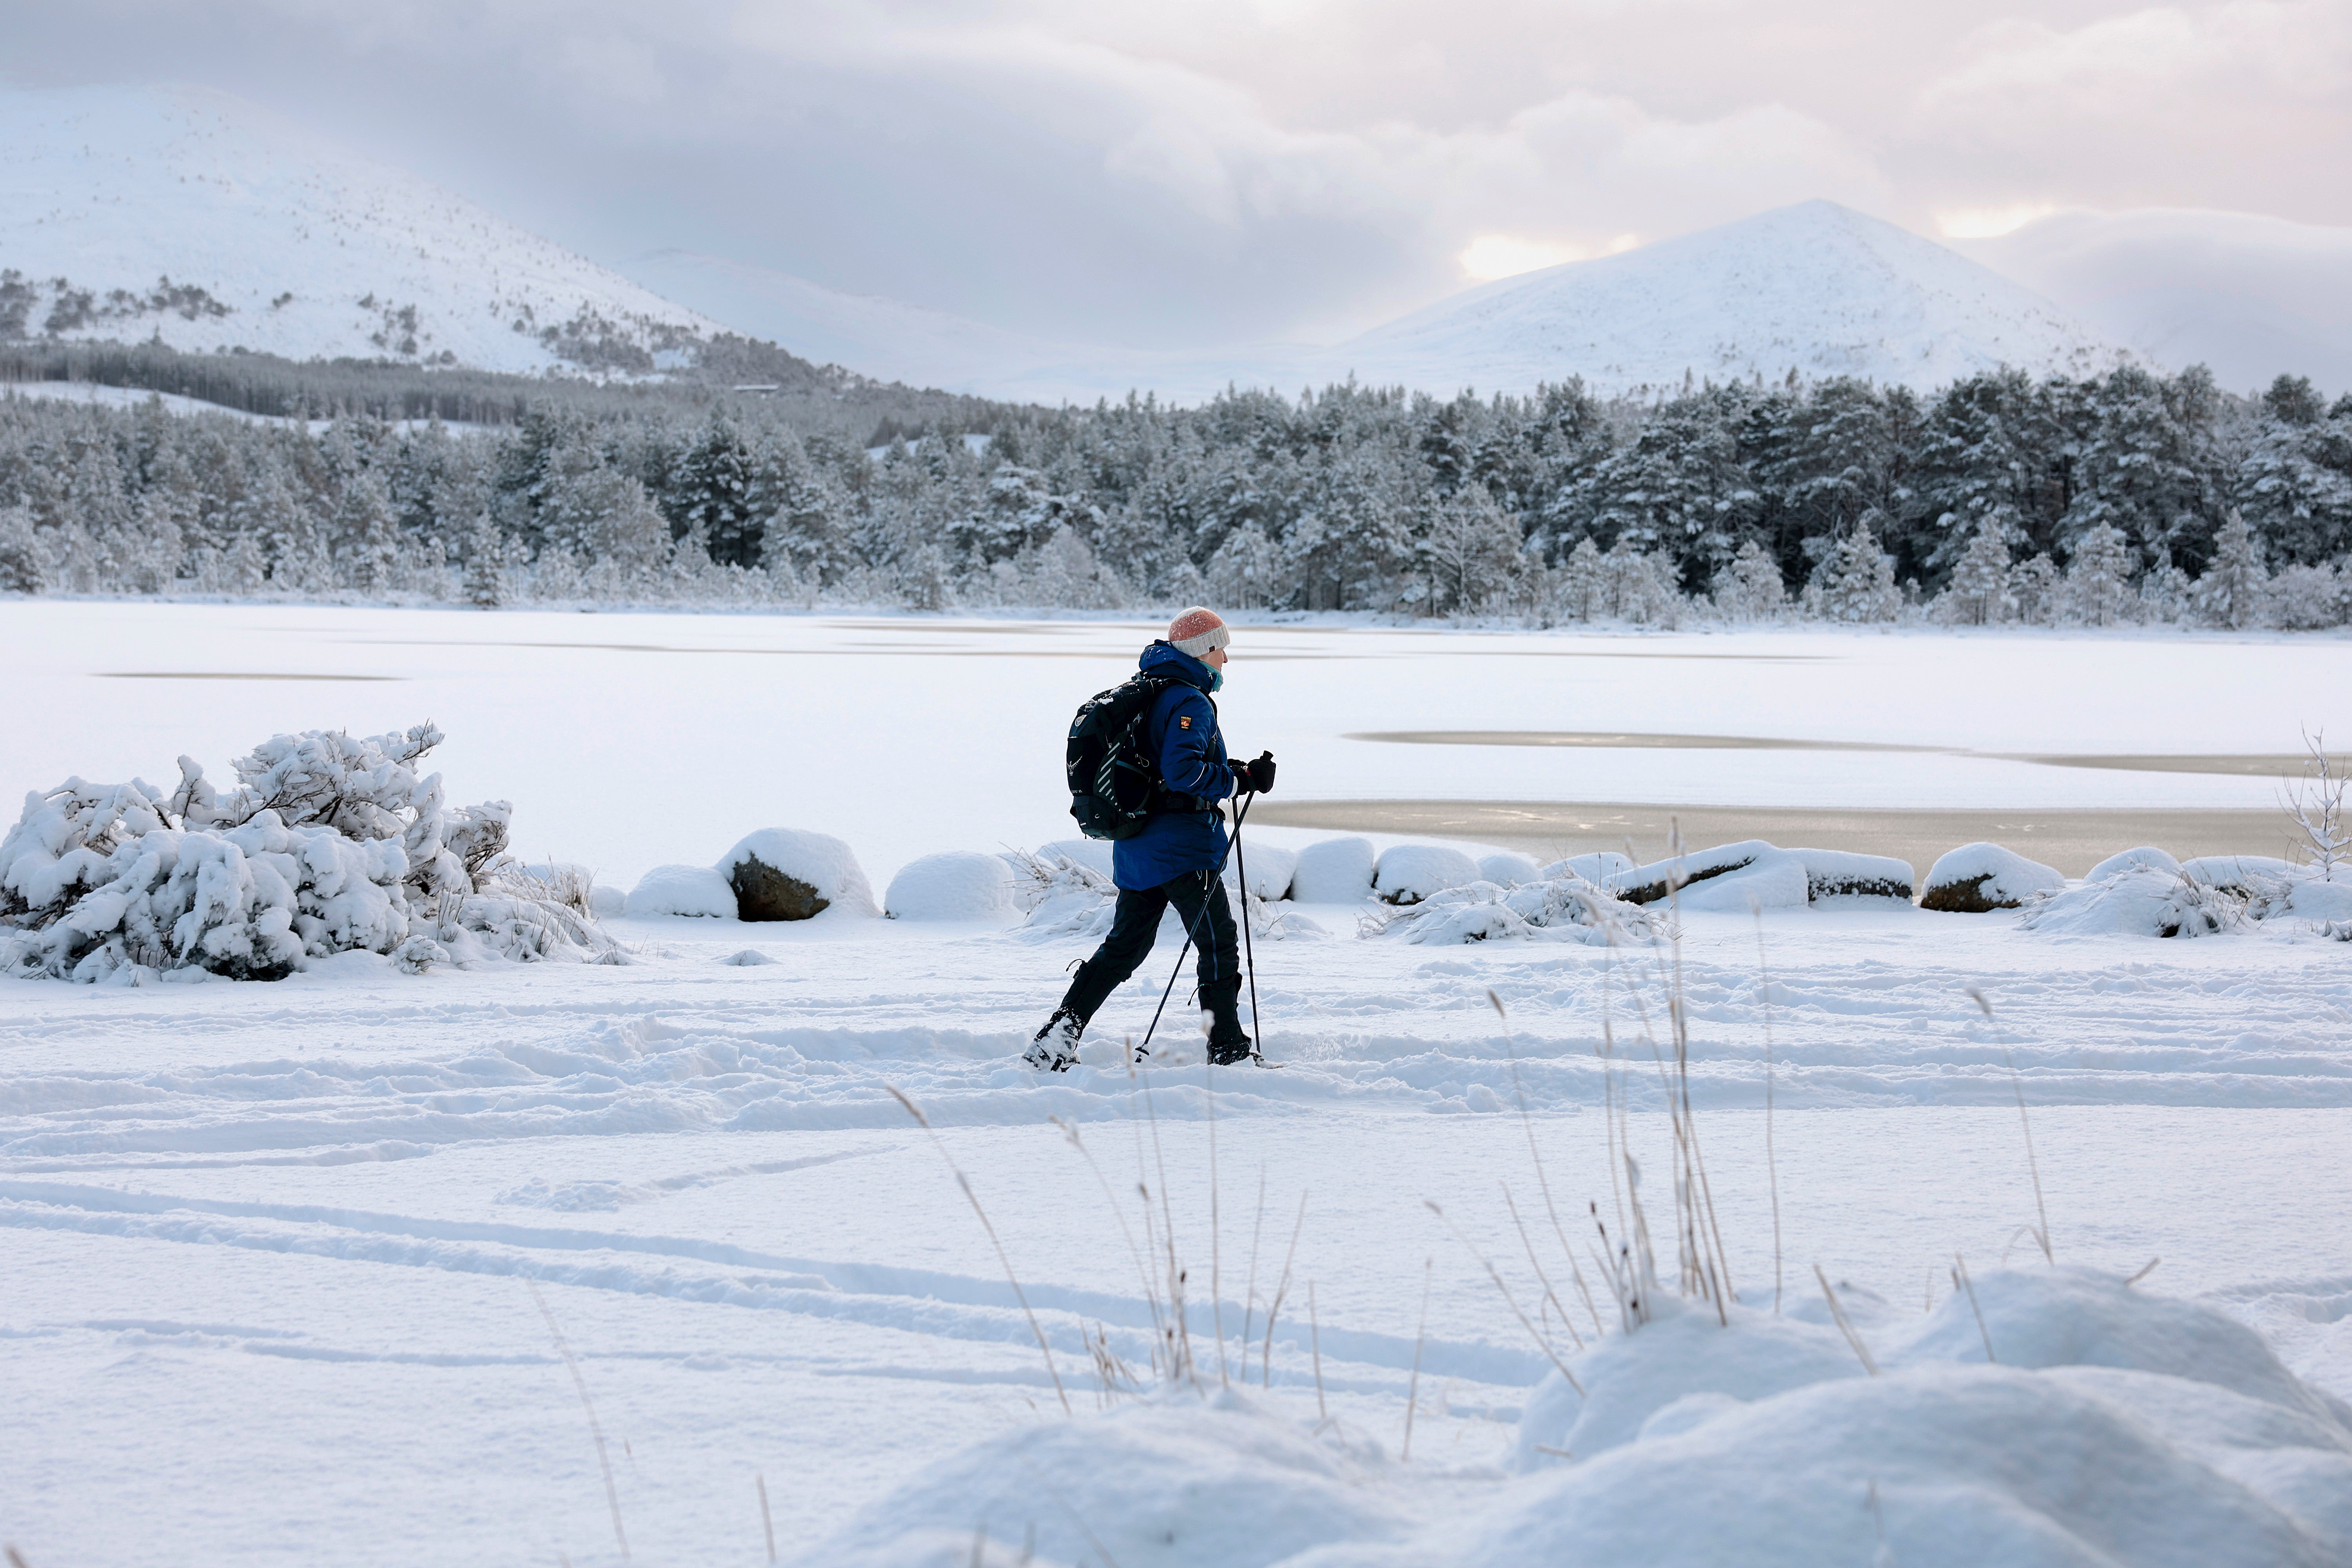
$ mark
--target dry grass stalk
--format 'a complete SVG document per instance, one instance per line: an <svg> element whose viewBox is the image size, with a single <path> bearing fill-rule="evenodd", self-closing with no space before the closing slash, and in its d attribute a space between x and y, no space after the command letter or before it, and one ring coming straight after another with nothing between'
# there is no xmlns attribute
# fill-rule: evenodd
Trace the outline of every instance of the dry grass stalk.
<svg viewBox="0 0 2352 1568"><path fill-rule="evenodd" d="M1409 1462L1413 1421L1417 1405L1418 1379L1425 1337L1427 1307L1433 1273L1433 1254L1424 1261L1424 1290L1417 1330L1413 1362L1409 1384L1408 1402L1401 1455L1402 1462Z"/></svg>
<svg viewBox="0 0 2352 1568"><path fill-rule="evenodd" d="M966 1174L956 1164L924 1113L910 1098L894 1085L886 1083L885 1088L925 1131L931 1142L948 1166L978 1216L999 1258L1002 1266L1047 1364L1049 1375L1066 1415L1073 1414L1065 1387L1060 1380L1049 1344L1018 1280L1005 1249Z"/></svg>
<svg viewBox="0 0 2352 1568"><path fill-rule="evenodd" d="M1766 1115L1765 1123L1769 1184L1773 1220L1774 1253L1774 1314L1780 1314L1783 1282L1783 1257L1781 1215L1778 1187L1774 1120L1775 1078L1772 1047L1770 985L1759 902L1751 894L1749 903L1757 927L1761 989L1766 1075Z"/></svg>
<svg viewBox="0 0 2352 1568"><path fill-rule="evenodd" d="M606 1444L583 1375L535 1279L525 1274L524 1280L549 1329L552 1340L582 1400L600 1463L613 1524L622 1561L626 1564L630 1556L618 1502L616 1488Z"/></svg>
<svg viewBox="0 0 2352 1568"><path fill-rule="evenodd" d="M1475 1246L1437 1204L1424 1198L1424 1205L1442 1220L1486 1272L1518 1321L1564 1378L1580 1395L1583 1392L1582 1385L1517 1303L1496 1268Z"/></svg>
<svg viewBox="0 0 2352 1568"><path fill-rule="evenodd" d="M1994 1025L2015 1092L2036 1203L2038 1227L2031 1231L2045 1258L2045 1262L2055 1264L2043 1195L2021 1075L2017 1071L2010 1047L1987 998L1979 988L1970 985L1965 991L1977 1004L1989 1022Z"/></svg>
<svg viewBox="0 0 2352 1568"><path fill-rule="evenodd" d="M1487 998L1503 1023L1507 1055L1517 1100L1545 1205L1559 1245L1570 1264L1572 1274L1599 1334L1602 1328L1592 1298L1557 1212L1537 1142L1517 1058L1515 1041L1509 1024L1507 1012L1496 993L1490 987L1486 992ZM1568 1316L1545 1279L1545 1290L1566 1324ZM1570 1323L1570 1331L1581 1348L1581 1338ZM1531 1265L1536 1259L1531 1245L1528 1248ZM1544 1278L1539 1265L1536 1266L1538 1277ZM1511 1208L1516 1223L1517 1216L1515 1205ZM1508 1189L1505 1187L1506 1199L1509 1202Z"/></svg>
<svg viewBox="0 0 2352 1568"><path fill-rule="evenodd" d="M1317 1311L1314 1281L1308 1281L1310 1317L1310 1343L1318 1408L1318 1425L1329 1420L1321 1370L1319 1353L1319 1318Z"/></svg>
<svg viewBox="0 0 2352 1568"><path fill-rule="evenodd" d="M774 1538L771 1510L763 1475L755 1473L755 1483L760 1505L767 1552L767 1559L772 1564L779 1560Z"/></svg>
<svg viewBox="0 0 2352 1568"><path fill-rule="evenodd" d="M1153 1323L1154 1373L1158 1373L1158 1348L1164 1326L1159 1293L1152 1287L1144 1258L1104 1173L1084 1143L1076 1124L1056 1116L1048 1119L1062 1130L1073 1147L1077 1150L1096 1177L1118 1224L1139 1275L1139 1280ZM1144 1209L1148 1227L1150 1217L1149 1190L1144 1188Z"/></svg>
<svg viewBox="0 0 2352 1568"><path fill-rule="evenodd" d="M1252 1338L1252 1326L1256 1300L1255 1278L1265 1209L1266 1171L1262 1161L1260 1184L1244 1300L1244 1317L1241 1335L1245 1382L1246 1362L1246 1348Z"/></svg>
<svg viewBox="0 0 2352 1568"><path fill-rule="evenodd" d="M1871 1353L1848 1318L1839 1298L1818 1264L1813 1268L1834 1321L1867 1372L1873 1377L1879 1375L1879 1370Z"/></svg>
<svg viewBox="0 0 2352 1568"><path fill-rule="evenodd" d="M1293 1234L1286 1258L1282 1273L1266 1319L1262 1362L1262 1386L1270 1388L1270 1354L1275 1327L1280 1308L1286 1297L1297 1246L1302 1230L1307 1194L1302 1191Z"/></svg>
<svg viewBox="0 0 2352 1568"><path fill-rule="evenodd" d="M1987 1326L1963 1258L1956 1252L1952 1277L1957 1289L1964 1290L1968 1297L1987 1355L1989 1365L1997 1363Z"/></svg>
<svg viewBox="0 0 2352 1568"><path fill-rule="evenodd" d="M1213 1063L1204 1063L1204 1089L1207 1100L1212 1230L1212 1315L1217 1343L1221 1385L1230 1386L1225 1340L1222 1327L1221 1260L1221 1235Z"/></svg>

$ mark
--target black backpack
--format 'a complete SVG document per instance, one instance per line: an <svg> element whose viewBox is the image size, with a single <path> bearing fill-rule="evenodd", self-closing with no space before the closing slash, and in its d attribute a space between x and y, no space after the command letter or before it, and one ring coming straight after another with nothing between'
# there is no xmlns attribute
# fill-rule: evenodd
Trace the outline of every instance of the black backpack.
<svg viewBox="0 0 2352 1568"><path fill-rule="evenodd" d="M1065 770L1072 799L1071 814L1087 837L1111 840L1126 839L1140 833L1154 812L1210 810L1214 803L1165 790L1143 734L1152 705L1161 692L1179 683L1169 678L1139 675L1097 695L1078 708L1068 734Z"/></svg>

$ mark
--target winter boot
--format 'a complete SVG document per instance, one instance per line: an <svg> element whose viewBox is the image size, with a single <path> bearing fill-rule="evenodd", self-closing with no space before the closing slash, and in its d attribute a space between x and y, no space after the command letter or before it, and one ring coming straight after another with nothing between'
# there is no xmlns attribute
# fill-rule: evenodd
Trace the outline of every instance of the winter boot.
<svg viewBox="0 0 2352 1568"><path fill-rule="evenodd" d="M1202 995L1202 1027L1207 1038L1207 1059L1212 1065L1227 1066L1248 1060L1254 1054L1254 1043L1243 1028L1238 1018L1239 986L1237 983L1232 985L1203 989Z"/></svg>
<svg viewBox="0 0 2352 1568"><path fill-rule="evenodd" d="M1078 1062L1078 1044L1087 1022L1066 1005L1058 1008L1035 1036L1024 1056L1024 1061L1036 1071L1064 1072Z"/></svg>

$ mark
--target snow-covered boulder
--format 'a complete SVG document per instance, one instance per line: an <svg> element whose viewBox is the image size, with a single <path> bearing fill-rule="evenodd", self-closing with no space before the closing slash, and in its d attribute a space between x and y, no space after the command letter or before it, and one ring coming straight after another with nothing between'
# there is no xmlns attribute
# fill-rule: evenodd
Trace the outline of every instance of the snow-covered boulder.
<svg viewBox="0 0 2352 1568"><path fill-rule="evenodd" d="M1605 884L1624 901L1638 904L1663 902L1674 894L1682 908L1747 909L1748 893L1754 893L1767 908L1806 902L1806 879L1802 862L1764 840L1748 840L1701 849L1616 872ZM1740 895L1725 903L1697 891L1704 884L1753 869L1759 873L1742 880Z"/></svg>
<svg viewBox="0 0 2352 1568"><path fill-rule="evenodd" d="M1223 874L1228 889L1240 889L1241 861L1245 859L1250 895L1259 899L1278 901L1288 897L1298 859L1297 852L1281 847L1247 842L1239 856L1229 855Z"/></svg>
<svg viewBox="0 0 2352 1568"><path fill-rule="evenodd" d="M1564 858L1540 868L1539 876L1547 879L1573 876L1595 883L1601 883L1633 868L1634 863L1628 856L1612 850Z"/></svg>
<svg viewBox="0 0 2352 1568"><path fill-rule="evenodd" d="M1810 899L1816 900L1831 898L1853 897L1896 900L1907 904L1914 899L1914 872L1909 863L1898 858L1843 851L1799 848L1789 851L1805 865Z"/></svg>
<svg viewBox="0 0 2352 1568"><path fill-rule="evenodd" d="M2125 850L2107 858L2093 867L2083 879L2086 882L2099 882L2129 869L2140 868L2159 870L2179 875L2181 870L2181 863L2165 850L2153 847L2144 846Z"/></svg>
<svg viewBox="0 0 2352 1568"><path fill-rule="evenodd" d="M2156 867L2131 866L2107 876L2035 899L2019 924L2050 935L2126 934L2164 938L2203 936L2236 928L2245 923L2245 900Z"/></svg>
<svg viewBox="0 0 2352 1568"><path fill-rule="evenodd" d="M1507 888L1542 879L1542 875L1536 864L1528 857L1507 851L1497 851L1480 858L1476 863L1481 879Z"/></svg>
<svg viewBox="0 0 2352 1568"><path fill-rule="evenodd" d="M1376 855L1369 839L1350 837L1319 840L1300 849L1291 882L1291 898L1299 903L1349 904L1361 902L1371 897Z"/></svg>
<svg viewBox="0 0 2352 1568"><path fill-rule="evenodd" d="M1038 857L1049 860L1058 858L1083 866L1107 879L1114 876L1114 852L1112 842L1082 837L1053 841L1041 846L1036 852Z"/></svg>
<svg viewBox="0 0 2352 1568"><path fill-rule="evenodd" d="M1511 939L1572 942L1601 946L1615 941L1648 941L1654 929L1650 910L1617 900L1582 878L1529 881L1509 889L1486 879L1442 889L1385 919L1367 918L1364 935L1394 935L1412 942L1441 945Z"/></svg>
<svg viewBox="0 0 2352 1568"><path fill-rule="evenodd" d="M1959 847L1938 858L1930 869L1919 907L1934 911L1977 913L2020 907L2037 895L2063 889L2066 879L2053 868L2027 859L2000 846L1980 842Z"/></svg>
<svg viewBox="0 0 2352 1568"><path fill-rule="evenodd" d="M950 851L924 856L904 867L890 882L883 904L889 918L904 920L1009 922L1020 913L1014 896L1016 878L1013 868L999 856L968 851Z"/></svg>
<svg viewBox="0 0 2352 1568"><path fill-rule="evenodd" d="M785 828L766 828L747 836L721 858L716 868L736 893L736 916L749 921L805 920L832 910L846 915L872 917L880 913L863 872L846 842L824 834Z"/></svg>
<svg viewBox="0 0 2352 1568"><path fill-rule="evenodd" d="M736 896L726 877L711 867L667 864L649 870L627 894L625 911L631 918L677 916L733 920L737 918Z"/></svg>
<svg viewBox="0 0 2352 1568"><path fill-rule="evenodd" d="M1372 885L1376 897L1393 904L1414 904L1444 889L1465 887L1480 879L1477 865L1462 850L1433 844L1407 844L1393 846L1381 854L1375 868Z"/></svg>

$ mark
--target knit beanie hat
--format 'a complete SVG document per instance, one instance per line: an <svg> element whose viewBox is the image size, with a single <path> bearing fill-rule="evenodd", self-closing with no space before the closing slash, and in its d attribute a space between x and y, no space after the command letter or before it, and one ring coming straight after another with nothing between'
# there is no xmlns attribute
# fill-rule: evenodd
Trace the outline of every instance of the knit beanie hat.
<svg viewBox="0 0 2352 1568"><path fill-rule="evenodd" d="M1201 658L1210 650L1227 647L1231 637L1225 623L1213 612L1204 607L1195 606L1183 610L1170 625L1166 640L1179 650L1195 658Z"/></svg>

